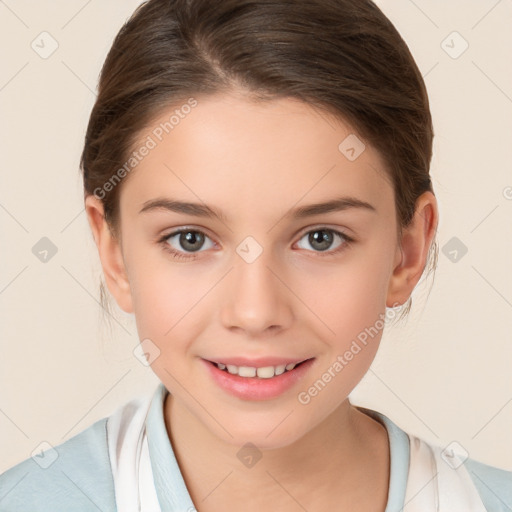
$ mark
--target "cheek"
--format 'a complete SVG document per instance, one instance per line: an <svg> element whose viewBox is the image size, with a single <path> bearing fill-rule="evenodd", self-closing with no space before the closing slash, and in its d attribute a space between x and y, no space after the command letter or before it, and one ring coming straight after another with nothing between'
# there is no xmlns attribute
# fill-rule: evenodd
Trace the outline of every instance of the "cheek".
<svg viewBox="0 0 512 512"><path fill-rule="evenodd" d="M156 245L148 246L149 242L145 241L137 242L134 236L134 240L127 240L127 248L126 252L129 271L130 287L136 320L147 337L149 333L162 335L172 326L173 313L178 310L180 298L187 293L187 289L182 286L179 270L174 270L178 265L168 261L163 249Z"/></svg>
<svg viewBox="0 0 512 512"><path fill-rule="evenodd" d="M341 261L339 265L331 265L328 271L321 274L316 274L315 278L303 277L301 288L304 301L330 329L330 335L344 339L348 336L355 336L361 330L374 324L379 314L385 310L385 305L388 275L384 256L380 257L372 257L368 255L361 257L356 254L349 259Z"/></svg>
<svg viewBox="0 0 512 512"><path fill-rule="evenodd" d="M367 265L354 265L332 274L325 293L317 291L309 296L310 303L314 305L314 310L329 329L322 327L323 335L319 336L323 343L324 356L320 359L311 379L301 390L303 394L298 397L300 404L314 403L315 407L327 414L340 404L358 384L367 372L377 353L385 324L385 295L383 289L381 272L377 266L369 269Z"/></svg>
<svg viewBox="0 0 512 512"><path fill-rule="evenodd" d="M142 264L133 269L131 287L135 319L140 340L148 338L158 347L162 356L161 363L174 361L172 354L184 352L205 327L201 322L208 317L204 310L208 302L205 296L211 287L211 277L202 278L198 272L194 272L192 266L181 265L168 261L165 256L161 255L156 258L147 257Z"/></svg>
<svg viewBox="0 0 512 512"><path fill-rule="evenodd" d="M323 400L336 400L340 397L346 397L368 370L377 352L385 324L385 304L388 275L385 250L378 251L364 250L342 261L339 266L332 266L328 276L319 276L307 286L305 280L302 288L307 295L305 301L322 321L319 325L329 326L321 329L321 337L327 353L325 359L315 373L315 378L334 383L330 387L335 393L325 393Z"/></svg>

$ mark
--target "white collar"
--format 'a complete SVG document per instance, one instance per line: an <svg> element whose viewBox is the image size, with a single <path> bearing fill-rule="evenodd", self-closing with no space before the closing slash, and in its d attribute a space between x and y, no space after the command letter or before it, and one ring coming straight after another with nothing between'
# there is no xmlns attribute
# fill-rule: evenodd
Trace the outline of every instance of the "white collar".
<svg viewBox="0 0 512 512"><path fill-rule="evenodd" d="M161 512L150 456L146 432L146 422L152 404L162 393L162 385L153 396L133 400L122 406L109 417L107 423L107 433L109 452L114 483L117 509L123 512ZM433 446L414 436L408 434L410 445L410 459L403 512L487 512L464 464L448 464L441 455L441 448ZM169 488L159 492L173 494L172 483L165 479L165 483ZM189 495L185 500L191 504L190 510L195 510ZM153 405L161 408L162 403ZM373 415L380 414L375 411L371 411Z"/></svg>
<svg viewBox="0 0 512 512"><path fill-rule="evenodd" d="M464 458L461 454L450 454L449 460L445 451L445 458L442 457L442 449L437 446L433 446L418 438L409 434L410 442L410 466L406 490L405 501L403 512L422 512L426 511L439 512L486 512L486 509L472 480L463 462Z"/></svg>

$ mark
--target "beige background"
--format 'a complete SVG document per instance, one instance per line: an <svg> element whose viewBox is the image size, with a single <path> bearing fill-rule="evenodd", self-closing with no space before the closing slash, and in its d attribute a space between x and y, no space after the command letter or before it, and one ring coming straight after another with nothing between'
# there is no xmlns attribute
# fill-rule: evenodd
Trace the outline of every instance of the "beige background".
<svg viewBox="0 0 512 512"><path fill-rule="evenodd" d="M86 124L93 104L98 73L115 34L139 2L134 0L51 1L0 0L0 32L3 60L0 71L1 139L0 225L2 241L0 273L1 340L0 379L0 471L29 456L43 440L56 445L109 413L133 396L156 387L156 377L131 353L138 342L134 319L117 309L111 334L102 319L98 287L101 269L83 209L82 190L78 166ZM433 289L427 300L430 281L422 281L414 293L415 307L407 325L386 330L376 362L351 396L354 403L381 411L406 430L442 447L455 440L475 459L512 471L512 378L512 267L512 141L512 1L444 1L380 0L379 4L401 32L424 74L431 101L436 136L432 172L441 215L438 239L441 249L455 236L469 251L454 263L441 251ZM44 60L30 45L45 30L59 43L56 51ZM441 44L455 30L470 46L457 58L450 57ZM58 252L44 264L31 251L42 237L50 238ZM443 45L452 53L462 50L463 39L452 34Z"/></svg>

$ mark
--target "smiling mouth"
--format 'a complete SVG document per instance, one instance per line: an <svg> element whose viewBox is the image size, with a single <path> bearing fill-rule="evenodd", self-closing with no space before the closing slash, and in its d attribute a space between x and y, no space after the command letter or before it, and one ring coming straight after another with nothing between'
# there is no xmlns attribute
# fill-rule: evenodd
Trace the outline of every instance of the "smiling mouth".
<svg viewBox="0 0 512 512"><path fill-rule="evenodd" d="M273 366L256 367L246 366L237 366L229 364L217 363L212 361L208 361L220 370L230 374L246 378L257 378L268 379L290 372L311 359L307 359L297 363L284 364Z"/></svg>

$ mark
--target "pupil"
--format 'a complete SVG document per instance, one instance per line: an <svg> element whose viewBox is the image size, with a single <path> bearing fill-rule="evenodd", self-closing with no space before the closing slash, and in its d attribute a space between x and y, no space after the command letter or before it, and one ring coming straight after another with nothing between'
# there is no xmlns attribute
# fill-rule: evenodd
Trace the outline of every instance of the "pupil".
<svg viewBox="0 0 512 512"><path fill-rule="evenodd" d="M202 243L198 246L194 246L194 243L203 242L204 238L201 233L190 231L181 233L180 239L180 243L184 249L195 251L201 248Z"/></svg>
<svg viewBox="0 0 512 512"><path fill-rule="evenodd" d="M320 246L315 247L321 251L327 250L330 246L332 242L332 233L326 230L319 230L312 232L309 236L309 242L314 248L317 242ZM316 236L320 233L320 236Z"/></svg>

